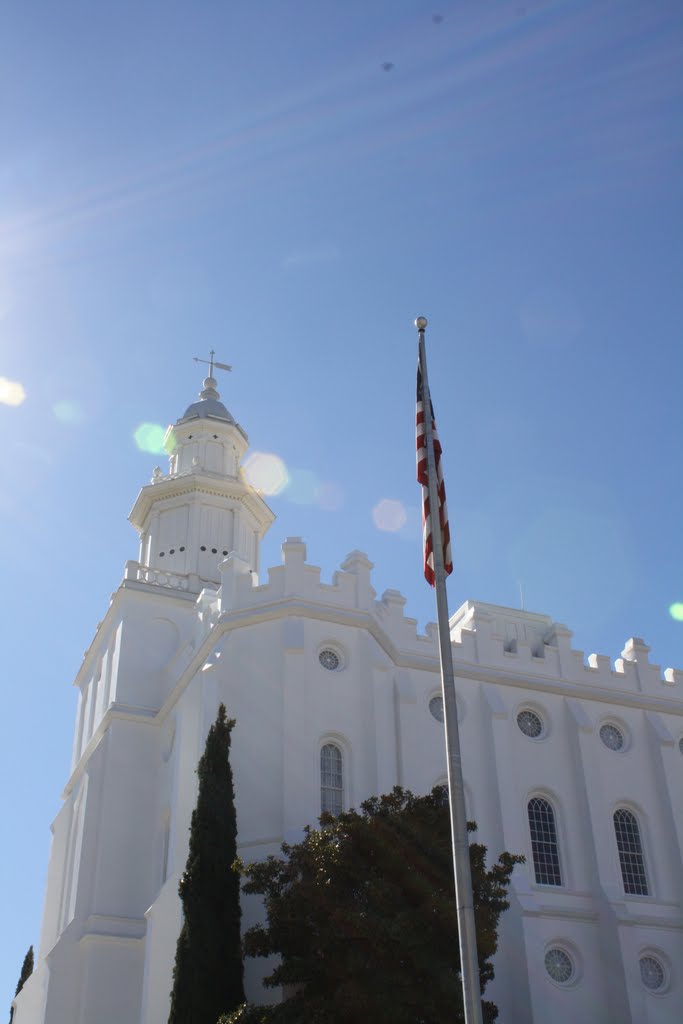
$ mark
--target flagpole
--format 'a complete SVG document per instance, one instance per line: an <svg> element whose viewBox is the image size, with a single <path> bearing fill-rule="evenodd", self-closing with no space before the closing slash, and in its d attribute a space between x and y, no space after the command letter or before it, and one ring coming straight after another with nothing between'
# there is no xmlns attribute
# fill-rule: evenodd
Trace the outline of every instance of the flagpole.
<svg viewBox="0 0 683 1024"><path fill-rule="evenodd" d="M448 770L448 782L457 914L465 1024L482 1024L481 995L468 838L465 809L464 790L450 632L436 468L433 438L431 402L428 381L425 342L426 317L418 317L415 322L418 332L428 476L428 486L437 611L446 749Z"/></svg>

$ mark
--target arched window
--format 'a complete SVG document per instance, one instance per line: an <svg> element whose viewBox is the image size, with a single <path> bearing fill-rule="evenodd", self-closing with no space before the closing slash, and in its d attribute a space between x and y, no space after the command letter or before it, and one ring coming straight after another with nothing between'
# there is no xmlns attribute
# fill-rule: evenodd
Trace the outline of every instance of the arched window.
<svg viewBox="0 0 683 1024"><path fill-rule="evenodd" d="M558 886L562 885L557 836L554 812L550 802L540 797L534 797L529 801L528 808L529 826L536 883Z"/></svg>
<svg viewBox="0 0 683 1024"><path fill-rule="evenodd" d="M641 842L637 819L632 812L624 808L620 808L615 811L613 818L623 884L625 893L648 896L648 888Z"/></svg>
<svg viewBox="0 0 683 1024"><path fill-rule="evenodd" d="M343 757L341 749L335 744L327 743L321 749L320 761L321 769L321 810L336 815L341 814L343 807Z"/></svg>

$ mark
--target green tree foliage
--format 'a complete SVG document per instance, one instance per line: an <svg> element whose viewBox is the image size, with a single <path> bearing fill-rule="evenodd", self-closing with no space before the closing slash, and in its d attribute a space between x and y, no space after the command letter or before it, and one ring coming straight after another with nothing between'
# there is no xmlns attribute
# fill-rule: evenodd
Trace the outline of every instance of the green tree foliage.
<svg viewBox="0 0 683 1024"><path fill-rule="evenodd" d="M22 966L20 975L15 992L15 998L23 988L26 982L33 972L34 968L34 955L33 946L31 945L26 954ZM14 1014L14 1010L11 1006L10 1013L10 1024L12 1024Z"/></svg>
<svg viewBox="0 0 683 1024"><path fill-rule="evenodd" d="M184 910L184 921L177 945L169 1024L214 1024L221 1013L231 1012L244 1001L243 974L240 935L240 878L235 868L237 831L232 771L229 760L231 732L236 722L227 719L225 706L221 704L216 721L209 732L204 753L197 768L199 783L197 806L192 815L188 860L178 888Z"/></svg>
<svg viewBox="0 0 683 1024"><path fill-rule="evenodd" d="M302 843L282 847L284 859L273 857L245 868L245 892L262 895L268 923L251 929L245 936L245 951L250 957L278 955L278 964L266 980L268 986L282 986L292 995L275 1007L245 1006L222 1021L226 1024L351 1024L366 1020L378 1024L437 1024L464 1019L463 1015L447 789L441 785L422 798L400 788L335 818L323 814L320 829L307 829ZM496 950L498 918L509 905L506 896L513 867L524 858L505 853L487 870L485 846L472 842L470 852L482 993L494 973L491 959ZM496 1005L484 1002L485 1022L497 1019Z"/></svg>

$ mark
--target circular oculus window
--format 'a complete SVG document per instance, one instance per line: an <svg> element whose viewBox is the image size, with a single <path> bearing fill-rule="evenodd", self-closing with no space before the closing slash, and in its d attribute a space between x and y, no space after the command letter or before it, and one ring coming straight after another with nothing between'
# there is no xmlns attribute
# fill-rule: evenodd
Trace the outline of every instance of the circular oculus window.
<svg viewBox="0 0 683 1024"><path fill-rule="evenodd" d="M614 723L605 723L599 730L600 739L607 748L614 751L619 751L623 749L625 744L624 734Z"/></svg>
<svg viewBox="0 0 683 1024"><path fill-rule="evenodd" d="M552 947L546 953L544 959L544 965L548 974L553 980L559 984L567 984L574 977L575 969L572 959L566 951L560 947Z"/></svg>
<svg viewBox="0 0 683 1024"><path fill-rule="evenodd" d="M529 709L524 709L518 713L516 721L520 730L529 738L539 738L543 731L543 722L539 715L535 712Z"/></svg>
<svg viewBox="0 0 683 1024"><path fill-rule="evenodd" d="M659 959L651 954L646 954L640 958L639 962L641 978L644 986L651 991L657 991L663 988L666 980L666 973L663 965Z"/></svg>
<svg viewBox="0 0 683 1024"><path fill-rule="evenodd" d="M443 697L440 695L434 695L429 701L429 710L432 716L438 721L442 723L444 722L444 710Z"/></svg>
<svg viewBox="0 0 683 1024"><path fill-rule="evenodd" d="M330 648L322 649L317 657L322 667L330 671L334 671L340 668L341 662L340 658L336 651L335 651Z"/></svg>

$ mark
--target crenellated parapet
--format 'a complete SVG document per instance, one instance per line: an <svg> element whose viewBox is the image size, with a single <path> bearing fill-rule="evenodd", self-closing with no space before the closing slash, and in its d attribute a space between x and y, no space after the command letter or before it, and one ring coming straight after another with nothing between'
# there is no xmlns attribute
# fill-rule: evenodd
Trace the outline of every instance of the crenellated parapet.
<svg viewBox="0 0 683 1024"><path fill-rule="evenodd" d="M584 686L624 690L662 696L683 696L683 671L669 668L662 673L660 666L650 664L648 657L650 648L636 637L628 640L620 658L613 665L609 656L592 653L586 659L583 651L571 647L572 632L564 624L553 622L548 616L478 602L466 601L451 618L451 635L455 642L454 652L470 640L470 654L478 664L504 668L536 678L554 678Z"/></svg>
<svg viewBox="0 0 683 1024"><path fill-rule="evenodd" d="M202 636L207 636L215 624L273 609L295 600L298 614L334 617L335 612L354 613L356 625L365 625L386 639L387 647L400 658L432 660L436 670L438 658L437 630L434 623L428 624L423 634L418 632L416 620L405 615L406 598L399 591L387 589L378 600L372 582L372 564L364 553L354 550L344 560L329 584L321 579L321 568L306 562L306 545L300 537L290 537L282 544L282 563L267 570L267 582L261 584L247 563L233 552L218 565L222 584L217 591L204 591L196 603ZM613 663L607 655L585 653L571 646L572 633L564 624L553 621L550 616L467 600L452 616L450 622L456 673L467 666L538 680L552 680L592 688L678 698L683 695L683 670L665 669L649 662L649 648L638 637L628 640L620 658Z"/></svg>

